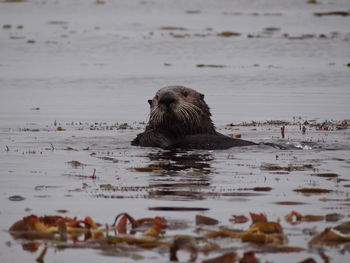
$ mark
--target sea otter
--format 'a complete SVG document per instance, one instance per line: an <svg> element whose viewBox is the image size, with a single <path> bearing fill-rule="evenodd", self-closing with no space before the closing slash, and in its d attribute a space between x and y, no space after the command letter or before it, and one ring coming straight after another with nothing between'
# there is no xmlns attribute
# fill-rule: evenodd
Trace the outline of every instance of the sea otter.
<svg viewBox="0 0 350 263"><path fill-rule="evenodd" d="M204 100L204 95L192 89L182 86L170 86L159 89L153 99L147 101L150 105L150 115L149 120L144 132L137 135L137 137L132 141L132 145L136 145L146 147L158 147L168 149L174 148L195 149L226 149L231 147L255 145L255 143L248 141L229 137L217 132L211 118L211 114L208 106Z"/></svg>

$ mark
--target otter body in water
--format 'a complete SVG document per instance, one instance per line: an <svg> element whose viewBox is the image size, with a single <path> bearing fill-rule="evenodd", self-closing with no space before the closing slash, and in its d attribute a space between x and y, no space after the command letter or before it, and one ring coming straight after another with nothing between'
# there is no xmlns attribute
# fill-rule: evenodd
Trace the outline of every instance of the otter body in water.
<svg viewBox="0 0 350 263"><path fill-rule="evenodd" d="M192 89L181 86L171 86L159 89L153 99L148 101L150 105L150 116L149 121L144 132L137 135L137 137L132 141L132 145L137 145L147 147L175 148L198 149L226 149L232 147L241 146L256 145L253 142L237 139L226 136L217 132L211 118L211 114L208 106L204 100L204 95Z"/></svg>

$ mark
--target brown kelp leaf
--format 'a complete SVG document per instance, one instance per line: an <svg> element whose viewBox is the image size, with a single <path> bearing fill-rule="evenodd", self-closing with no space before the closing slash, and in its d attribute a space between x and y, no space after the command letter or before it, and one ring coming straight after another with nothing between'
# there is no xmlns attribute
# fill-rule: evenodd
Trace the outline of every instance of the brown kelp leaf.
<svg viewBox="0 0 350 263"><path fill-rule="evenodd" d="M166 207L151 207L147 208L150 210L157 211L205 211L209 210L209 208L197 207L168 207L164 206Z"/></svg>
<svg viewBox="0 0 350 263"><path fill-rule="evenodd" d="M336 213L331 213L333 214L327 214L325 217L325 218L327 222L336 222L342 219L343 217L344 219L344 215Z"/></svg>
<svg viewBox="0 0 350 263"><path fill-rule="evenodd" d="M47 252L48 247L46 246L45 246L40 254L36 260L38 263L44 263L44 258Z"/></svg>
<svg viewBox="0 0 350 263"><path fill-rule="evenodd" d="M233 215L231 216L233 217L228 220L235 224L241 224L245 223L249 221L249 218L245 217L247 216L242 215Z"/></svg>
<svg viewBox="0 0 350 263"><path fill-rule="evenodd" d="M156 240L152 238L145 237L141 238L137 238L132 236L116 236L114 237L109 237L100 241L101 243L105 243L109 245L120 243L124 242L130 245L135 245L139 247L146 248L152 248L162 246L166 246L170 247L172 243L166 242L161 242Z"/></svg>
<svg viewBox="0 0 350 263"><path fill-rule="evenodd" d="M186 28L174 26L166 26L159 28L162 30L172 31L176 30L183 31L187 30Z"/></svg>
<svg viewBox="0 0 350 263"><path fill-rule="evenodd" d="M253 223L262 222L267 222L267 218L266 214L262 213L259 214L255 213L250 213L251 218Z"/></svg>
<svg viewBox="0 0 350 263"><path fill-rule="evenodd" d="M314 13L314 15L319 17L326 16L349 16L350 14L350 12L346 11L331 11L327 12L318 12Z"/></svg>
<svg viewBox="0 0 350 263"><path fill-rule="evenodd" d="M284 205L301 205L308 204L303 202L289 201L279 201L281 202L276 202L273 204Z"/></svg>
<svg viewBox="0 0 350 263"><path fill-rule="evenodd" d="M272 190L274 188L268 187L255 187L251 189L254 191L261 191L266 192L264 191L268 192Z"/></svg>
<svg viewBox="0 0 350 263"><path fill-rule="evenodd" d="M45 232L27 231L24 231L20 232L14 232L10 234L15 238L21 239L25 239L34 240L38 239L53 240L54 238L54 233L50 232Z"/></svg>
<svg viewBox="0 0 350 263"><path fill-rule="evenodd" d="M26 198L23 197L19 195L12 195L14 196L10 196L9 199L11 201L22 201L26 199Z"/></svg>
<svg viewBox="0 0 350 263"><path fill-rule="evenodd" d="M343 234L350 234L350 221L346 221L348 222L345 222L333 228L335 229L342 233Z"/></svg>
<svg viewBox="0 0 350 263"><path fill-rule="evenodd" d="M86 165L78 161L74 160L68 162L66 162L74 168L81 167L79 166L84 166Z"/></svg>
<svg viewBox="0 0 350 263"><path fill-rule="evenodd" d="M312 174L312 176L314 176L326 178L335 178L339 176L338 174L334 173L318 173L316 174Z"/></svg>
<svg viewBox="0 0 350 263"><path fill-rule="evenodd" d="M227 66L222 65L206 64L197 64L196 67L201 68L223 68Z"/></svg>
<svg viewBox="0 0 350 263"><path fill-rule="evenodd" d="M67 147L63 150L70 151L78 151L78 150L69 146L70 147Z"/></svg>
<svg viewBox="0 0 350 263"><path fill-rule="evenodd" d="M239 262L240 263L259 263L259 261L255 256L254 252L250 251L246 252L245 252L243 256Z"/></svg>
<svg viewBox="0 0 350 263"><path fill-rule="evenodd" d="M317 261L312 258L307 258L304 260L297 263L317 263Z"/></svg>
<svg viewBox="0 0 350 263"><path fill-rule="evenodd" d="M26 243L22 244L22 246L23 250L31 252L36 252L40 246L41 246L42 242L35 241L35 242Z"/></svg>
<svg viewBox="0 0 350 263"><path fill-rule="evenodd" d="M302 221L309 222L314 222L323 221L325 218L325 216L317 215L305 215L302 217Z"/></svg>
<svg viewBox="0 0 350 263"><path fill-rule="evenodd" d="M213 218L208 217L200 215L196 215L195 219L196 223L196 225L201 225L199 224L208 225L215 225L219 223L219 221Z"/></svg>
<svg viewBox="0 0 350 263"><path fill-rule="evenodd" d="M151 165L144 167L137 167L133 169L139 172L147 172L160 171L164 171L164 169L163 168Z"/></svg>
<svg viewBox="0 0 350 263"><path fill-rule="evenodd" d="M224 31L222 32L217 34L217 36L224 37L228 37L239 36L242 34L240 33L229 31Z"/></svg>
<svg viewBox="0 0 350 263"><path fill-rule="evenodd" d="M309 241L310 246L315 245L320 245L335 246L343 243L347 243L350 242L350 236L341 235L335 232L330 228L326 228L323 232L317 235Z"/></svg>
<svg viewBox="0 0 350 263"><path fill-rule="evenodd" d="M261 165L261 169L263 170L276 171L280 170L285 171L303 171L311 169L313 169L313 165L309 164L299 165L293 165L291 164L287 166L281 166L276 164L272 164L266 163Z"/></svg>
<svg viewBox="0 0 350 263"><path fill-rule="evenodd" d="M329 189L315 188L298 188L300 189L295 189L292 191L299 192L305 194L320 194L333 192L334 191Z"/></svg>
<svg viewBox="0 0 350 263"><path fill-rule="evenodd" d="M230 252L218 257L216 257L211 259L203 260L202 263L233 263L237 261L237 254L234 252Z"/></svg>
<svg viewBox="0 0 350 263"><path fill-rule="evenodd" d="M266 244L262 249L263 252L266 253L289 253L300 252L305 250L305 248L300 247L296 247L288 246L277 244Z"/></svg>

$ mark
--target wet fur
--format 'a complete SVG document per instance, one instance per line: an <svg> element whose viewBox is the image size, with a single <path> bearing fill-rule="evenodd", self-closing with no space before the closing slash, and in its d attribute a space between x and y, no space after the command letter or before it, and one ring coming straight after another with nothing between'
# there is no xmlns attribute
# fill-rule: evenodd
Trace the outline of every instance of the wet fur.
<svg viewBox="0 0 350 263"><path fill-rule="evenodd" d="M137 145L147 147L174 148L201 149L224 149L237 146L245 146L255 144L252 142L231 138L223 135L217 132L211 118L210 110L204 99L204 95L192 89L181 86L171 86L160 89L156 94L153 99L148 101L150 105L150 115L148 123L144 132L140 134L132 141L132 145Z"/></svg>

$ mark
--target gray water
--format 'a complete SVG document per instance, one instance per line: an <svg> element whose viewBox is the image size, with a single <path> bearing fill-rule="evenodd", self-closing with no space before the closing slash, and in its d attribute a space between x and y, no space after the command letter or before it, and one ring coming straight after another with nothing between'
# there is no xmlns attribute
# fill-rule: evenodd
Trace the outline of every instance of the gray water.
<svg viewBox="0 0 350 263"><path fill-rule="evenodd" d="M179 232L193 235L195 212L151 211L149 207L182 206L208 208L202 214L216 218L225 226L234 227L228 220L233 214L266 213L272 221L280 219L289 239L288 245L306 247L310 238L301 233L304 228L315 228L317 233L334 224L328 222L304 223L292 228L282 220L292 209L304 214L324 214L337 213L349 217L348 187L350 155L349 129L321 131L309 126L304 136L299 129L299 125L286 126L286 139L281 139L280 125L242 126L226 129L226 124L255 121L284 120L296 123L349 119L350 107L349 71L350 55L350 16L315 16L314 12L347 11L350 7L347 0L321 1L315 5L300 1L275 0L255 1L166 1L107 1L103 5L91 1L28 1L18 3L0 3L0 226L2 233L0 240L0 262L33 262L39 254L22 251L20 244L5 232L11 224L27 215L57 214L57 209L66 209L71 216L85 217L89 215L101 223L112 223L117 213L126 212L137 218L158 215L173 219L184 219L190 222L191 228ZM160 88L168 85L185 85L204 93L213 115L213 121L223 134L241 133L243 138L259 142L271 142L304 146L302 150L281 150L264 146L258 146L217 151L169 152L158 149L131 147L130 142L143 128L148 116L148 100ZM99 251L66 249L58 252L50 249L45 258L47 262L88 261L134 261L130 258L108 257ZM301 253L283 254L258 254L262 262L298 262L310 256L320 261L319 254L311 249ZM284 166L312 164L313 169L286 173L276 173L262 169L265 163ZM292 190L302 187L315 187L335 190L329 194L305 196ZM157 251L142 252L144 262L163 262L168 258ZM327 248L326 252L334 262L348 262L348 254L340 254L338 248ZM141 173L132 169L151 164L163 167L166 171ZM343 180L319 178L311 174L335 173ZM105 128L126 121L132 128L124 130ZM299 206L281 206L276 201L296 201L306 203ZM74 159L87 165L76 169L66 163ZM222 37L217 35L225 31L238 32L240 36ZM241 254L249 248L237 241L234 245ZM19 202L9 201L11 195L22 195L26 200ZM255 187L272 187L270 192L251 191ZM107 183L115 187L114 191L102 189ZM219 67L196 67L200 64L223 66ZM57 132L55 123L67 130ZM115 157L115 162L97 157ZM97 179L89 178L95 168ZM65 151L68 146L78 151ZM214 254L199 258L213 258ZM334 201L323 202L323 197ZM176 27L172 31L163 27Z"/></svg>

